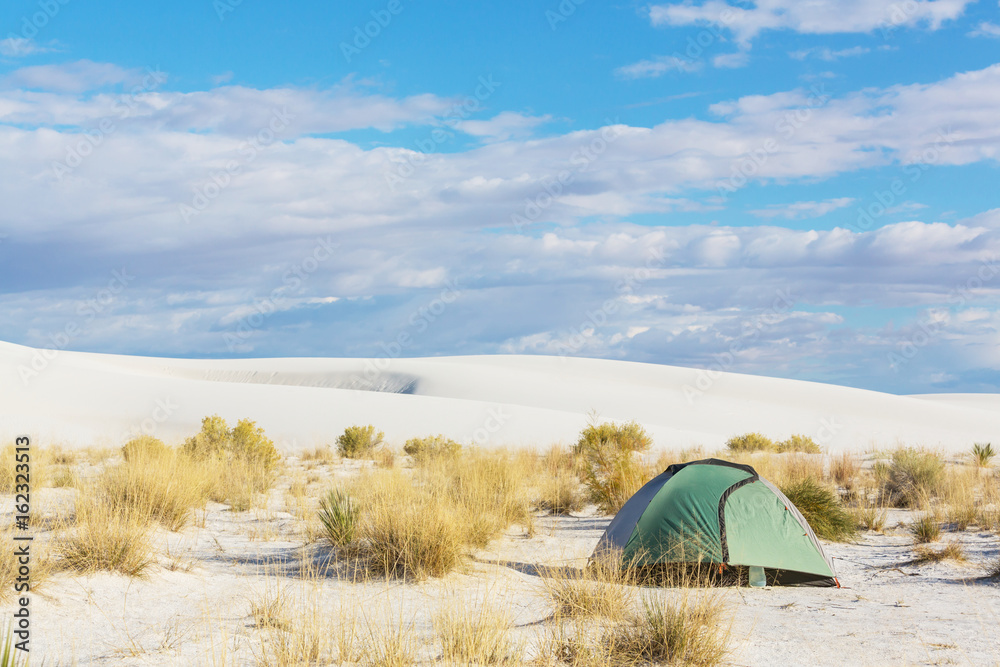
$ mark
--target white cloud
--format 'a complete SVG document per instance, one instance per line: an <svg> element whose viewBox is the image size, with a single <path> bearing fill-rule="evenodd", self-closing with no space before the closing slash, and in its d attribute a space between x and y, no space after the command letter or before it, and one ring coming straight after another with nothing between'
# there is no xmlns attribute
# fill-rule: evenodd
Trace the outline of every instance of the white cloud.
<svg viewBox="0 0 1000 667"><path fill-rule="evenodd" d="M853 198L846 197L830 199L823 201L804 201L787 204L770 205L762 209L750 210L751 214L757 217L766 219L781 218L792 220L808 219L822 216L832 211L848 206L855 202Z"/></svg>
<svg viewBox="0 0 1000 667"><path fill-rule="evenodd" d="M871 49L859 46L838 50L832 50L826 47L818 48L813 48L790 52L789 56L797 60L804 60L810 57L814 57L824 61L830 62L847 57L854 57L869 53Z"/></svg>
<svg viewBox="0 0 1000 667"><path fill-rule="evenodd" d="M749 62L749 54L743 51L739 52L720 54L713 57L712 61L715 68L738 68L745 67Z"/></svg>
<svg viewBox="0 0 1000 667"><path fill-rule="evenodd" d="M760 0L748 8L729 4L720 0L708 0L697 5L687 2L655 5L650 8L650 18L653 25L687 26L692 25L711 25L731 31L740 43L748 43L764 30L789 30L809 34L864 33L880 30L890 33L897 28L922 25L933 30L938 29L943 22L957 18L973 0L911 0L905 3L898 0L815 0L808 2L793 0Z"/></svg>
<svg viewBox="0 0 1000 667"><path fill-rule="evenodd" d="M234 75L233 71L228 71L212 76L210 79L213 85L219 85L223 84L228 83L233 79Z"/></svg>
<svg viewBox="0 0 1000 667"><path fill-rule="evenodd" d="M551 116L529 116L513 112L502 112L489 120L466 120L458 122L456 128L467 134L478 137L488 141L505 141L515 138L522 139L530 136L536 127L551 120Z"/></svg>
<svg viewBox="0 0 1000 667"><path fill-rule="evenodd" d="M12 36L0 40L0 56L15 58L22 57L39 53L44 53L53 51L54 49L50 47L39 45L31 39L22 37Z"/></svg>
<svg viewBox="0 0 1000 667"><path fill-rule="evenodd" d="M140 70L128 70L110 63L96 63L85 59L72 63L56 65L41 65L21 68L3 76L4 87L34 89L48 91L78 93L93 90L124 83L142 75Z"/></svg>
<svg viewBox="0 0 1000 667"><path fill-rule="evenodd" d="M1000 25L989 22L981 22L974 31L968 32L969 36L978 37L986 37L995 38L1000 37Z"/></svg>
<svg viewBox="0 0 1000 667"><path fill-rule="evenodd" d="M632 64L620 67L615 70L616 75L626 79L655 78L672 71L687 72L693 72L699 70L703 65L698 61L676 56L658 56L651 59L642 60Z"/></svg>

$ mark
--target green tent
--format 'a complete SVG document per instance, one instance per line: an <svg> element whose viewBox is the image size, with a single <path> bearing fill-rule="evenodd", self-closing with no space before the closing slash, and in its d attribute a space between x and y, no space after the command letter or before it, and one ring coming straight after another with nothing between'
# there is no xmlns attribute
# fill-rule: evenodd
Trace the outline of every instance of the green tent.
<svg viewBox="0 0 1000 667"><path fill-rule="evenodd" d="M752 467L716 459L706 459L671 466L636 492L624 505L608 526L594 553L595 558L619 550L627 562L640 566L668 563L702 563L742 569L753 566L764 568L768 583L774 585L839 586L833 565L802 514L773 484L761 478Z"/></svg>

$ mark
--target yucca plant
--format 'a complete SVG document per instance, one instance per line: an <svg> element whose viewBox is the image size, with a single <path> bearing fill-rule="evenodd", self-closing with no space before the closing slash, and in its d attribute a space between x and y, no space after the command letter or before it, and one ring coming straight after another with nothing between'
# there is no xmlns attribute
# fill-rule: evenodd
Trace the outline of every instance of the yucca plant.
<svg viewBox="0 0 1000 667"><path fill-rule="evenodd" d="M323 526L327 537L334 546L345 547L353 542L356 536L359 510L348 493L339 489L333 489L320 500L320 508L318 515Z"/></svg>
<svg viewBox="0 0 1000 667"><path fill-rule="evenodd" d="M3 647L2 654L0 654L0 667L25 667L29 664L27 656L15 648L13 644L13 629L9 623L5 629L0 630L0 643Z"/></svg>
<svg viewBox="0 0 1000 667"><path fill-rule="evenodd" d="M989 466L991 460L997 454L990 443L974 443L972 450L972 455L974 463L980 467L985 467Z"/></svg>

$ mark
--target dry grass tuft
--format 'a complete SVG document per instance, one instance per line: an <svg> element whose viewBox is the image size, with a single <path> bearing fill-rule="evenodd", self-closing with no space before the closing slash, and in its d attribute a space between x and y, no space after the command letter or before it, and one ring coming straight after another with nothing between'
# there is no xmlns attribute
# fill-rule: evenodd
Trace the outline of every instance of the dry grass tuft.
<svg viewBox="0 0 1000 667"><path fill-rule="evenodd" d="M74 527L70 535L58 541L55 546L55 552L62 558L57 564L60 568L85 573L102 571L114 571L130 576L142 576L154 562L151 534L152 516L137 504L123 504L121 499L101 493L99 489L86 489L77 496Z"/></svg>
<svg viewBox="0 0 1000 667"><path fill-rule="evenodd" d="M95 483L96 489L112 506L120 508L131 508L137 516L146 516L173 531L181 530L189 521L194 509L204 505L209 484L204 468L192 461L185 455L165 447L161 449L152 447L143 448L133 447L124 463L106 470Z"/></svg>
<svg viewBox="0 0 1000 667"><path fill-rule="evenodd" d="M460 606L446 609L435 617L434 622L435 630L443 648L442 659L451 664L489 664L514 663L519 662L511 636L511 624L509 615L504 611L491 604L482 604L477 611Z"/></svg>
<svg viewBox="0 0 1000 667"><path fill-rule="evenodd" d="M940 562L946 560L950 560L958 562L966 562L967 558L963 548L957 541L951 541L937 550L925 545L918 546L915 552L917 556L907 564L923 564Z"/></svg>
<svg viewBox="0 0 1000 667"><path fill-rule="evenodd" d="M933 513L926 513L915 519L910 528L916 542L922 544L937 541L940 537L941 529L939 517Z"/></svg>
<svg viewBox="0 0 1000 667"><path fill-rule="evenodd" d="M275 586L267 588L256 597L250 600L249 607L249 612L256 628L275 629L286 631L291 627L288 592L286 589Z"/></svg>
<svg viewBox="0 0 1000 667"><path fill-rule="evenodd" d="M844 452L839 456L832 459L830 467L830 476L836 485L849 491L853 489L859 476L861 465L860 460L854 455L848 452Z"/></svg>
<svg viewBox="0 0 1000 667"><path fill-rule="evenodd" d="M444 575L454 569L461 561L467 543L458 512L443 498L417 486L400 472L392 471L368 476L364 481L359 530L359 549L366 558L372 570L378 573L402 577L424 578Z"/></svg>
<svg viewBox="0 0 1000 667"><path fill-rule="evenodd" d="M633 614L606 637L610 664L655 664L662 663L706 666L720 665L729 651L730 626L726 618L726 607L721 597L703 594L697 595L685 591L678 600L669 600L660 595L644 597L641 611Z"/></svg>
<svg viewBox="0 0 1000 667"><path fill-rule="evenodd" d="M873 503L865 499L860 505L851 511L858 525L865 530L880 532L884 531L888 516L888 509L876 503Z"/></svg>
<svg viewBox="0 0 1000 667"><path fill-rule="evenodd" d="M633 575L630 570L624 568L620 558L606 558L594 562L590 567L569 574L553 572L542 579L547 593L555 606L555 617L560 618L584 618L591 617L620 618L632 603L635 591Z"/></svg>
<svg viewBox="0 0 1000 667"><path fill-rule="evenodd" d="M573 472L559 471L549 476L544 477L541 481L539 492L538 508L556 515L566 515L582 510L585 504L585 498L578 478Z"/></svg>

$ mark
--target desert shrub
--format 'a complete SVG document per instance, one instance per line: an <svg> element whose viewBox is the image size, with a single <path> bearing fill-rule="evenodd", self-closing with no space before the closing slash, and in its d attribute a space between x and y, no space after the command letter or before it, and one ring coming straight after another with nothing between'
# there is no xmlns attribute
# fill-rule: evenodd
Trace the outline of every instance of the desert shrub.
<svg viewBox="0 0 1000 667"><path fill-rule="evenodd" d="M212 457L231 460L239 459L248 463L257 464L264 470L272 470L276 468L280 457L272 441L266 437L264 430L248 419L242 419L231 430L223 419L217 415L203 418L201 431L184 442L183 451L194 459L204 459Z"/></svg>
<svg viewBox="0 0 1000 667"><path fill-rule="evenodd" d="M651 446L651 440L642 427L635 422L620 424L609 423L590 424L582 431L573 451L582 458L583 479L592 500L606 513L614 513L652 476L636 457L636 453L644 451Z"/></svg>
<svg viewBox="0 0 1000 667"><path fill-rule="evenodd" d="M731 437L726 444L727 448L734 452L775 451L776 447L775 443L769 438L759 433L753 432Z"/></svg>
<svg viewBox="0 0 1000 667"><path fill-rule="evenodd" d="M461 444L442 435L433 435L422 438L412 438L406 441L403 448L405 453L413 457L416 461L421 462L436 458L457 456L462 450Z"/></svg>
<svg viewBox="0 0 1000 667"><path fill-rule="evenodd" d="M349 494L339 489L333 489L320 500L319 518L324 528L326 536L334 546L344 547L352 543L356 537L358 518L358 509Z"/></svg>
<svg viewBox="0 0 1000 667"><path fill-rule="evenodd" d="M884 483L884 492L888 497L888 501L896 507L915 507L928 498L936 495L941 491L945 478L945 465L941 456L935 453L913 448L902 448L893 452Z"/></svg>
<svg viewBox="0 0 1000 667"><path fill-rule="evenodd" d="M986 577L992 579L1000 579L1000 555L994 561L987 566Z"/></svg>
<svg viewBox="0 0 1000 667"><path fill-rule="evenodd" d="M201 432L185 441L182 451L185 456L197 463L209 481L207 494L210 499L219 502L229 503L234 511L243 511L252 506L255 495L268 490L274 483L280 458L274 444L254 422L248 419L240 420L232 430L221 417L214 415L203 419Z"/></svg>
<svg viewBox="0 0 1000 667"><path fill-rule="evenodd" d="M622 451L613 445L606 443L602 443L588 449L585 454L585 468L582 479L588 490L590 498L603 513L615 514L635 492L652 477L651 472L630 452Z"/></svg>
<svg viewBox="0 0 1000 667"><path fill-rule="evenodd" d="M510 636L510 619L508 615L494 606L482 604L476 612L467 608L455 607L446 609L435 617L434 625L443 650L442 658L449 664L478 665L505 663L512 661L514 650L514 646Z"/></svg>
<svg viewBox="0 0 1000 667"><path fill-rule="evenodd" d="M384 436L382 431L376 432L375 427L371 425L363 426L354 425L346 428L343 434L337 438L338 451L341 456L347 458L360 458L369 455L382 443Z"/></svg>
<svg viewBox="0 0 1000 667"><path fill-rule="evenodd" d="M994 449L990 443L974 443L972 451L972 458L975 464L980 467L987 467L996 454Z"/></svg>
<svg viewBox="0 0 1000 667"><path fill-rule="evenodd" d="M610 443L617 449L624 452L642 452L648 450L653 443L643 427L636 421L619 424L612 422L605 422L600 424L592 423L583 429L577 442L574 446L574 453L584 453L589 449L594 448L603 443Z"/></svg>
<svg viewBox="0 0 1000 667"><path fill-rule="evenodd" d="M940 521L938 517L931 513L926 513L915 519L910 528L917 543L927 543L937 541L940 537L941 530Z"/></svg>
<svg viewBox="0 0 1000 667"><path fill-rule="evenodd" d="M796 482L782 486L781 490L798 509L806 519L818 537L839 542L848 541L856 536L856 526L854 518L841 505L836 493L813 478L804 478Z"/></svg>
<svg viewBox="0 0 1000 667"><path fill-rule="evenodd" d="M57 565L62 568L88 574L100 571L114 571L130 576L142 576L154 561L151 539L151 517L137 505L130 504L122 505L119 499L105 494L98 490L81 492L77 499L75 510L75 525L70 535L59 540L54 547L61 559Z"/></svg>
<svg viewBox="0 0 1000 667"><path fill-rule="evenodd" d="M156 459L164 457L170 453L168 446L161 440L155 437L144 434L130 440L121 448L121 453L125 461L131 461L138 458L151 459Z"/></svg>
<svg viewBox="0 0 1000 667"><path fill-rule="evenodd" d="M678 600L668 600L661 596L650 596L643 599L642 610L628 617L626 621L611 632L607 638L607 652L610 664L676 664L709 666L721 664L728 652L730 627L726 622L726 608L721 597L686 593Z"/></svg>
<svg viewBox="0 0 1000 667"><path fill-rule="evenodd" d="M583 508L585 500L577 476L569 472L561 471L548 476L541 481L539 493L538 507L553 514L564 515L579 511Z"/></svg>
<svg viewBox="0 0 1000 667"><path fill-rule="evenodd" d="M814 442L811 437L799 434L794 434L785 440L777 443L776 448L779 453L786 452L794 452L814 454L820 454L821 450L818 444Z"/></svg>

